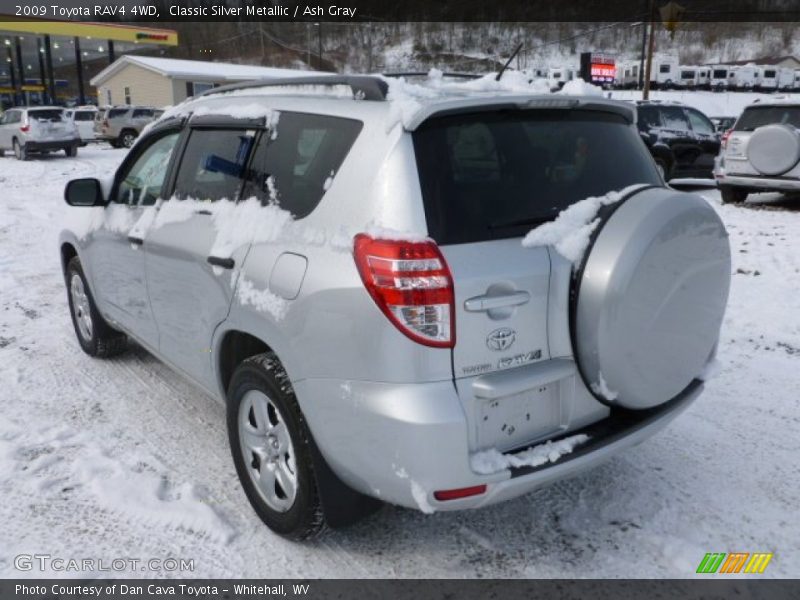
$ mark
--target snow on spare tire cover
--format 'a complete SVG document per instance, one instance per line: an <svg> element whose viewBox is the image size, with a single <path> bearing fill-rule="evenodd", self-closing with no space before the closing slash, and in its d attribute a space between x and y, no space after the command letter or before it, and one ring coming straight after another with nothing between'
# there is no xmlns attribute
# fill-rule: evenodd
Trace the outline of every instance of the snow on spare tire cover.
<svg viewBox="0 0 800 600"><path fill-rule="evenodd" d="M757 128L750 138L747 145L747 157L752 166L764 175L780 175L792 169L800 159L800 134L792 127L780 124L772 124Z"/></svg>
<svg viewBox="0 0 800 600"><path fill-rule="evenodd" d="M609 404L631 409L648 409L675 397L703 372L717 342L729 290L731 261L727 233L715 211L698 195L681 193L665 188L648 188L629 196L604 214L573 282L572 307L572 334L577 363L585 382L599 399Z"/></svg>

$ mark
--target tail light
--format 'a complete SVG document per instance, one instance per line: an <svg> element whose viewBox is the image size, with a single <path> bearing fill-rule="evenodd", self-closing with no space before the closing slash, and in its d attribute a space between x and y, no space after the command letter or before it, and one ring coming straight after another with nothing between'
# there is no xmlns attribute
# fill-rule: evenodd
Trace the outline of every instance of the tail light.
<svg viewBox="0 0 800 600"><path fill-rule="evenodd" d="M452 276L441 252L433 241L409 241L377 239L365 234L358 234L354 240L354 258L364 285L380 309L401 332L414 341L427 346L452 348L455 344L454 297Z"/></svg>
<svg viewBox="0 0 800 600"><path fill-rule="evenodd" d="M485 493L487 489L487 485L486 484L469 487L449 490L435 491L434 494L435 499L439 501L445 501L459 499L479 495Z"/></svg>
<svg viewBox="0 0 800 600"><path fill-rule="evenodd" d="M727 143L729 138L733 132L733 130L732 129L724 132L721 138L721 147L723 150L726 149Z"/></svg>
<svg viewBox="0 0 800 600"><path fill-rule="evenodd" d="M102 122L102 127L104 128L108 128L109 126L109 121L106 119L105 118Z"/></svg>
<svg viewBox="0 0 800 600"><path fill-rule="evenodd" d="M30 123L26 118L20 127L20 131L24 133L28 133L30 129Z"/></svg>

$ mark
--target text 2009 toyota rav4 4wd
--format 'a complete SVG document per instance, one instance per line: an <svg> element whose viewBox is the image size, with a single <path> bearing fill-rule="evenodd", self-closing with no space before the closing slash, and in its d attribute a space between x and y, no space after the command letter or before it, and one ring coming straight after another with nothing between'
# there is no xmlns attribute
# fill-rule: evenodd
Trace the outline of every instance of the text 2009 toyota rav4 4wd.
<svg viewBox="0 0 800 600"><path fill-rule="evenodd" d="M638 134L634 106L588 97L440 93L406 97L381 78L348 77L241 86L236 90L221 89L177 107L142 136L110 182L74 180L66 187L66 200L86 217L61 235L60 245L72 316L80 345L90 356L111 356L129 336L227 404L230 445L240 480L256 512L274 531L296 538L308 537L322 526L342 524L383 501L427 511L475 508L503 501L595 465L651 436L690 404L701 392L703 372L714 355L729 288L730 256L726 230L703 198L666 188Z"/></svg>

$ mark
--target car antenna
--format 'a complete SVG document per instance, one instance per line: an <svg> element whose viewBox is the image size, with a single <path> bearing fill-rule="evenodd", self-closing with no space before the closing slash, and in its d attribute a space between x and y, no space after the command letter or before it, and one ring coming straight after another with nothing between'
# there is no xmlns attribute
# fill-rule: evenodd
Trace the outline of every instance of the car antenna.
<svg viewBox="0 0 800 600"><path fill-rule="evenodd" d="M518 45L496 76L495 81L499 81L511 62L520 51L522 48L523 44L521 41Z"/></svg>

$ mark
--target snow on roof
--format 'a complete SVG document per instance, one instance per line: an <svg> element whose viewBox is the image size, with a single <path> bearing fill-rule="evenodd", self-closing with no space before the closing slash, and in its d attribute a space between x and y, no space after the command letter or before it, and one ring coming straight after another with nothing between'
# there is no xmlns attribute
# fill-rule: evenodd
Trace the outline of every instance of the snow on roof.
<svg viewBox="0 0 800 600"><path fill-rule="evenodd" d="M156 72L167 77L186 79L210 80L218 82L229 82L273 78L306 76L314 72L300 70L206 61L198 61L146 56L124 55L95 76L90 82L93 86L100 85L124 67L131 64Z"/></svg>

